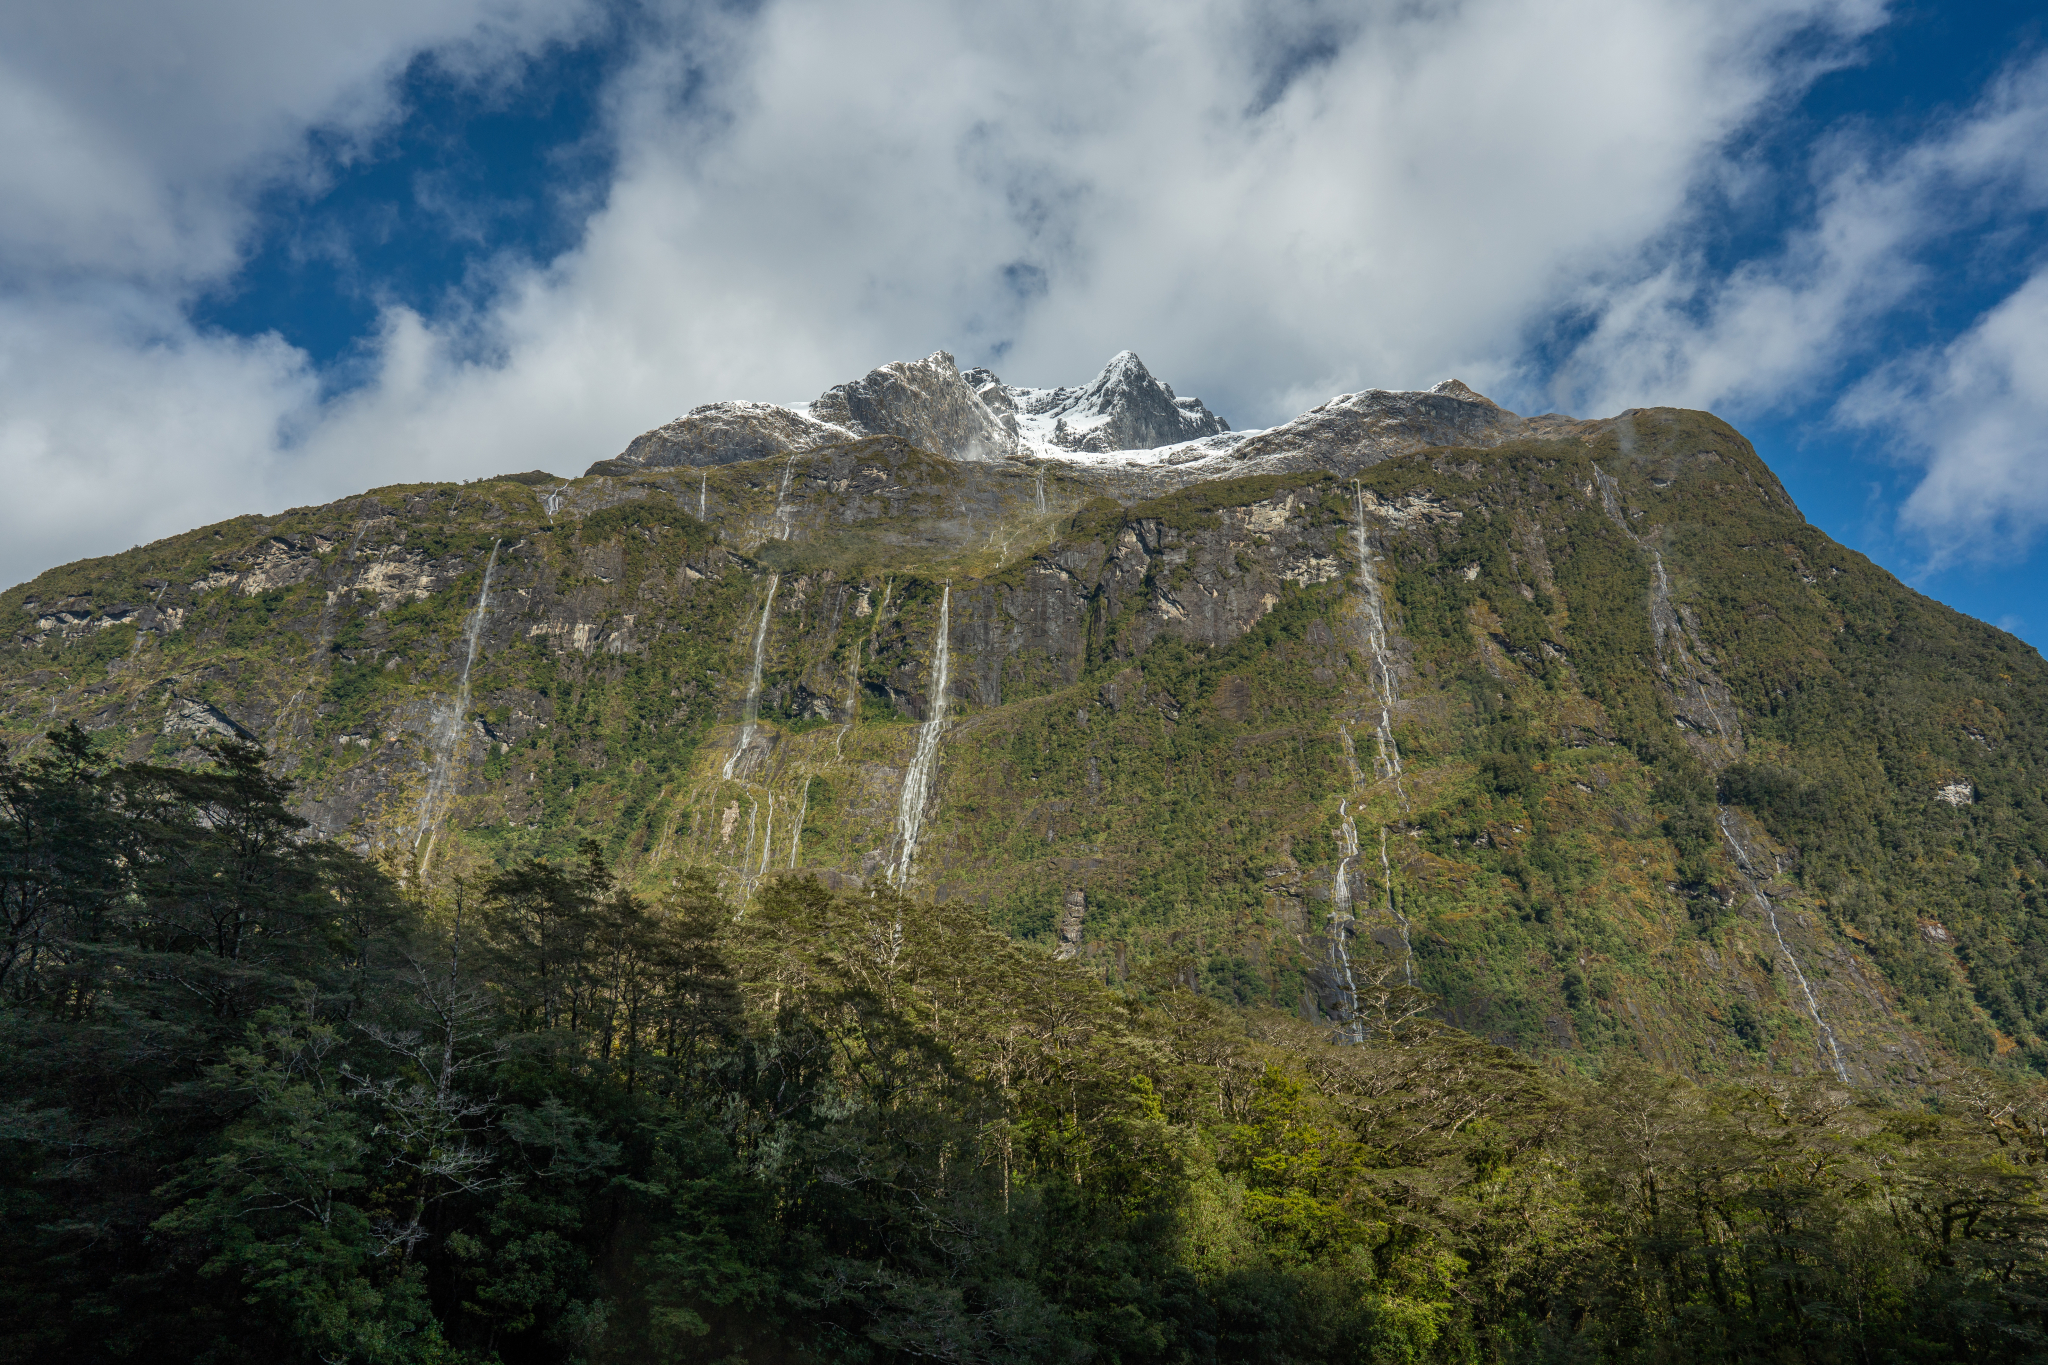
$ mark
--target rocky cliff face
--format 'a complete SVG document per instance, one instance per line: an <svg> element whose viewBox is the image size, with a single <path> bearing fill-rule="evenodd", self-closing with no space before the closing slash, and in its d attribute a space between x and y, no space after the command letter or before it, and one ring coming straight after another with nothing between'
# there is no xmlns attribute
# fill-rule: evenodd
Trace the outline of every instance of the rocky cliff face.
<svg viewBox="0 0 2048 1365"><path fill-rule="evenodd" d="M1229 432L1230 427L1195 398L1176 398L1170 386L1152 376L1133 352L1120 352L1088 386L1039 390L1006 385L987 368L960 372L951 354L941 351L921 360L883 365L858 380L834 386L812 402L791 407L754 401L707 404L634 440L618 457L591 466L590 473L623 474L637 468L714 465L786 454L861 436L892 436L955 460L977 461L1083 452L1098 455L1133 455Z"/></svg>
<svg viewBox="0 0 2048 1365"><path fill-rule="evenodd" d="M989 370L972 370L967 376L987 402L1015 415L1026 446L1051 453L1061 451L1107 454L1122 451L1147 451L1229 432L1229 424L1209 411L1199 399L1176 397L1170 386L1152 376L1134 352L1124 351L1113 358L1091 383L1079 388L1028 389L1003 385Z"/></svg>
<svg viewBox="0 0 2048 1365"><path fill-rule="evenodd" d="M13 752L74 717L122 754L187 762L210 735L256 735L298 780L321 832L459 862L564 853L591 837L651 890L691 863L715 867L737 897L792 871L843 883L889 880L978 905L1013 933L1116 980L1168 970L1230 999L1294 1010L1354 1030L1362 987L1413 980L1458 1025L1560 1063L1631 1050L1693 1075L1774 1068L1907 1085L1959 1060L2042 1056L2048 672L2025 646L1925 601L1807 526L1741 436L1706 415L1653 409L1597 422L1517 418L1453 382L1423 394L1347 394L1281 427L1118 453L1030 450L1013 391L938 354L832 390L807 412L738 403L697 410L586 477L403 487L218 527L53 572L0 596L0 725ZM1164 420L1131 364L1092 398L1142 437Z"/></svg>
<svg viewBox="0 0 2048 1365"><path fill-rule="evenodd" d="M667 424L635 439L618 457L593 465L589 472L622 474L640 468L712 466L771 458L856 438L854 432L780 405L758 402L731 401L704 405Z"/></svg>

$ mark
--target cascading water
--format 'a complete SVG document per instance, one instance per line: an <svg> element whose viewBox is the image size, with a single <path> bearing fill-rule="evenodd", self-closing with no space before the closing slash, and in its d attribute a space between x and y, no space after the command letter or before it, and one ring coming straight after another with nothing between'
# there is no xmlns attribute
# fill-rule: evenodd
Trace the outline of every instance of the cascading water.
<svg viewBox="0 0 2048 1365"><path fill-rule="evenodd" d="M420 864L420 875L424 878L432 855L437 829L432 829L434 819L447 793L454 750L461 733L469 702L471 673L479 646L481 629L487 612L491 582L501 541L494 540L482 580L479 598L466 632L466 653L454 706L439 718L434 735L436 759L422 806L414 847L418 848L423 837L427 842Z"/></svg>
<svg viewBox="0 0 2048 1365"><path fill-rule="evenodd" d="M1047 507L1045 498L1044 473L1042 467L1036 474L1036 497L1037 511L1041 516L1047 513Z"/></svg>
<svg viewBox="0 0 2048 1365"><path fill-rule="evenodd" d="M1392 709L1397 699L1396 680L1388 647L1383 598L1374 567L1361 485L1354 481L1355 540L1359 561L1359 589L1365 610L1366 642L1371 658L1371 677L1380 710L1375 726L1376 753L1374 777L1390 779L1403 808L1407 808L1402 759L1391 726ZM1380 855L1386 914L1397 926L1403 946L1403 976L1410 987L1414 984L1413 956L1409 924L1394 899L1385 825L1380 826ZM1364 784L1349 731L1340 725L1340 735L1355 788ZM1350 839L1355 853L1355 829Z"/></svg>
<svg viewBox="0 0 2048 1365"><path fill-rule="evenodd" d="M700 511L699 518L700 522L708 521L708 471L700 472Z"/></svg>
<svg viewBox="0 0 2048 1365"><path fill-rule="evenodd" d="M778 492L775 516L777 527L777 539L785 540L789 539L792 529L786 509L786 499L792 479L794 463L799 455L793 452L786 463Z"/></svg>
<svg viewBox="0 0 2048 1365"><path fill-rule="evenodd" d="M1783 937L1775 912L1774 903L1757 882L1752 861L1747 850L1732 828L1730 812L1723 806L1718 813L1718 823L1734 857L1738 871L1748 886L1754 901L1763 909L1776 941L1792 970L1820 1036L1825 1041L1833 1068L1843 1083L1849 1083L1850 1077L1833 1032L1822 1017L1816 997L1796 957Z"/></svg>
<svg viewBox="0 0 2048 1365"><path fill-rule="evenodd" d="M857 719L860 699L860 677L864 662L873 650L875 640L888 606L894 580L886 579L880 604L874 609L874 623L871 627L869 637L863 646L855 651L851 664L846 719L835 738L835 758L843 758L843 740Z"/></svg>
<svg viewBox="0 0 2048 1365"><path fill-rule="evenodd" d="M899 856L888 877L892 885L906 885L912 870L917 843L921 835L940 735L945 725L949 676L949 628L950 584L943 590L934 659L934 683L931 717L919 727L915 750L901 792L898 816Z"/></svg>
<svg viewBox="0 0 2048 1365"><path fill-rule="evenodd" d="M1351 898L1348 880L1348 863L1358 855L1358 842L1355 824L1348 810L1348 799L1340 799L1340 862L1333 880L1332 901L1338 910L1349 913Z"/></svg>
<svg viewBox="0 0 2048 1365"><path fill-rule="evenodd" d="M1391 730L1391 712L1396 700L1395 679L1389 655L1381 591L1373 565L1364 509L1362 486L1354 482L1355 536L1359 558L1359 587L1366 613L1367 644L1373 660L1372 677L1380 705L1376 731L1378 751L1376 772L1381 769L1392 779L1403 806L1407 806L1400 754Z"/></svg>
<svg viewBox="0 0 2048 1365"><path fill-rule="evenodd" d="M1342 1009L1338 1033L1343 1042L1360 1042L1363 1036L1357 1016L1357 990L1348 951L1348 941L1354 920L1350 912L1351 898L1348 880L1348 865L1358 854L1357 830L1348 810L1348 801L1340 800L1340 861L1333 878L1331 897L1333 906L1328 925L1331 964L1337 971Z"/></svg>
<svg viewBox="0 0 2048 1365"><path fill-rule="evenodd" d="M748 748L758 728L759 699L762 683L765 640L774 599L779 582L779 574L770 574L766 599L755 637L750 678L744 702L742 728L734 749L723 767L722 777L732 779L737 764Z"/></svg>
<svg viewBox="0 0 2048 1365"><path fill-rule="evenodd" d="M792 870L797 867L801 835L808 808L808 791L812 778L807 776L805 780L800 801L800 808L793 827L790 847L789 866Z"/></svg>

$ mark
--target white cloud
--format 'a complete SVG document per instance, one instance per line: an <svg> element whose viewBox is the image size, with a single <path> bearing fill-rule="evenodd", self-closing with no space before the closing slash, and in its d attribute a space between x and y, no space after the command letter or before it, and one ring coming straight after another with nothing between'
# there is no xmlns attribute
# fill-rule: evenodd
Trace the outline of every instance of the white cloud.
<svg viewBox="0 0 2048 1365"><path fill-rule="evenodd" d="M577 249L550 263L495 262L481 312L429 320L393 307L372 354L371 383L322 405L301 359L279 347L198 334L180 319L190 288L233 269L255 186L314 171L299 155L309 125L367 137L395 115L388 80L416 50L466 44L476 71L560 32L563 11L461 0L290 11L239 1L183 11L203 43L146 20L104 53L87 26L28 37L0 23L0 115L38 135L0 158L0 282L14 287L0 341L0 459L11 485L55 490L44 507L0 512L0 579L244 509L325 498L390 479L473 476L538 465L569 474L692 404L721 397L800 398L878 363L946 346L1022 382L1076 381L1123 346L1242 425L1280 419L1340 389L1425 384L1453 373L1512 400L1532 391L1522 352L1529 329L1564 305L1589 309L1597 324L1563 381L1590 403L1769 401L1824 378L1871 319L1917 288L1913 250L1936 228L1925 186L2022 186L2038 103L2019 80L1902 161L1832 144L1816 224L1784 253L1713 281L1684 250L1707 190L1740 178L1725 151L1733 135L1776 113L1885 17L1881 0L1387 0L1371 4L1262 0L1013 7L941 0L774 0L753 12L649 11L605 105L617 173Z"/></svg>
<svg viewBox="0 0 2048 1365"><path fill-rule="evenodd" d="M1339 389L1507 376L1521 328L1585 270L1666 230L1727 135L1798 88L1773 55L1795 30L1843 40L1877 21L1875 6L1792 0L1725 5L1623 0L1370 7L1047 4L1030 10L913 0L858 6L786 0L750 24L709 32L695 25L653 39L614 92L619 175L578 251L519 280L485 324L498 365L446 365L426 388L373 386L313 439L315 449L401 448L449 473L466 448L527 452L513 462L578 466L693 403L721 397L800 398L880 362L945 346L1025 382L1076 381L1124 345L1243 424L1281 419ZM1271 31L1330 35L1331 46L1263 109L1275 55L1251 38Z"/></svg>
<svg viewBox="0 0 2048 1365"><path fill-rule="evenodd" d="M1575 302L1596 324L1549 381L1562 402L1589 413L1655 403L1754 410L1811 397L1883 342L1889 314L1935 281L1928 252L1957 236L1975 236L2048 203L2048 58L2020 68L1999 79L1977 105L1902 146L1873 146L1855 131L1830 138L1815 154L1816 204L1811 224L1792 233L1781 249L1716 275L1688 245L1695 224L1681 220L1671 238L1648 240L1637 260L1621 259L1587 280Z"/></svg>
<svg viewBox="0 0 2048 1365"><path fill-rule="evenodd" d="M1925 476L1901 509L1901 521L1926 539L1934 553L1933 568L1955 559L2006 559L2048 521L2048 270L2043 270L1985 315L1962 338L1879 369L1854 388L1841 404L1845 419L1901 434L1907 453L1926 468Z"/></svg>
<svg viewBox="0 0 2048 1365"><path fill-rule="evenodd" d="M304 153L306 131L315 127L344 140L371 136L397 114L391 80L418 52L436 51L451 70L479 77L515 55L576 31L585 7L534 0L170 0L67 0L64 4L0 6L0 279L44 287L81 276L183 283L210 277L234 265L254 192L277 179L318 175Z"/></svg>

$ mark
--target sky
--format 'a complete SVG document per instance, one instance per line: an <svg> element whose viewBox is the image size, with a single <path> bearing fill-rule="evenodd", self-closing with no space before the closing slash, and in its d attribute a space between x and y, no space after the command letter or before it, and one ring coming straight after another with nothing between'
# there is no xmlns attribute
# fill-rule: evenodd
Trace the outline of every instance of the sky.
<svg viewBox="0 0 2048 1365"><path fill-rule="evenodd" d="M1462 379L1510 409L1592 416L1662 404L1715 410L1748 434L1814 523L1930 595L2043 646L2048 626L2048 21L2038 4L1852 0L1074 0L767 0L731 4L630 0L76 0L0 7L0 481L0 584L237 514L321 502L380 484L545 469L570 476L695 404L729 398L799 401L885 362L945 350L1021 384L1082 383L1122 348L1242 429L1284 420L1336 393Z"/></svg>

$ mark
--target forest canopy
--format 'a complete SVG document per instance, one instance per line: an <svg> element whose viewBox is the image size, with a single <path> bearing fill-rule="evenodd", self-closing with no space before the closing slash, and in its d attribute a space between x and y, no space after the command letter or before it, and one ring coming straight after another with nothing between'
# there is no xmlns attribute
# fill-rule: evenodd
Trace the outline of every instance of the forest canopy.
<svg viewBox="0 0 2048 1365"><path fill-rule="evenodd" d="M204 771L105 761L75 725L0 773L0 1359L218 1361L2023 1361L2048 1353L2048 1089L2007 1076L1959 1071L1934 1090L1892 1096L1788 1077L1707 1088L1623 1059L1594 1080L1556 1072L1428 1019L1429 1002L1386 972L1360 981L1365 1039L1353 1047L1281 1011L1231 1008L1182 987L1190 964L1161 963L1118 987L994 931L979 910L789 877L734 906L707 870L679 874L659 899L629 891L598 852L436 877L311 837L260 748L225 741Z"/></svg>

